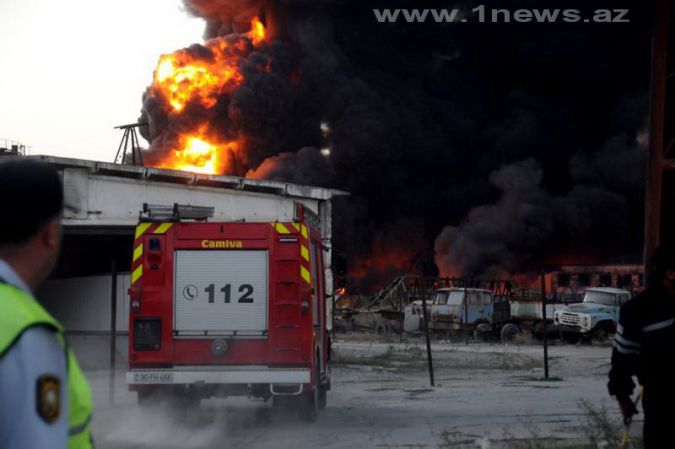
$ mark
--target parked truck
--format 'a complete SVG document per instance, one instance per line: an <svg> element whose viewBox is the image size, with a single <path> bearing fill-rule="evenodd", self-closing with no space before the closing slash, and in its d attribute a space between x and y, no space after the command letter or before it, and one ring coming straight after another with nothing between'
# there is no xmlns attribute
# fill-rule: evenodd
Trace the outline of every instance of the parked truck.
<svg viewBox="0 0 675 449"><path fill-rule="evenodd" d="M610 334L615 332L618 319L619 307L631 298L631 293L626 290L608 287L587 288L582 303L572 304L561 310L556 310L554 314L554 324L558 326L563 339L574 343L581 338L590 338L605 339Z"/></svg>
<svg viewBox="0 0 675 449"><path fill-rule="evenodd" d="M297 220L290 222L208 222L213 209L188 206L159 207L146 205L135 235L130 293L129 344L129 370L126 377L130 390L137 392L139 404L146 405L162 395L183 404L196 404L203 398L242 395L270 399L277 403L294 402L304 419L314 421L318 409L325 407L330 383L329 354L323 248L321 237L311 213L298 204Z"/></svg>
<svg viewBox="0 0 675 449"><path fill-rule="evenodd" d="M545 328L547 333L558 333L553 325L554 312L566 306L561 303L546 301L546 318L543 313L543 305L540 293L533 290L517 289L496 289L451 287L438 289L430 309L429 326L434 332L448 335L458 332L472 332L476 338L485 338L493 336L504 341L510 341L517 335L528 332L537 337L542 337ZM415 316L420 316L419 306L413 304L406 308L406 331L412 330L416 323ZM548 326L544 327L544 320Z"/></svg>
<svg viewBox="0 0 675 449"><path fill-rule="evenodd" d="M509 303L509 317L506 323L501 326L500 333L500 337L503 342L511 341L515 336L525 333L529 333L533 336L538 339L543 336L544 329L544 322L546 323L546 331L549 336L553 336L558 333L557 329L553 324L554 311L567 307L563 303L547 300L546 305L546 313L544 321L544 306L539 296L535 299L515 298L512 297Z"/></svg>
<svg viewBox="0 0 675 449"><path fill-rule="evenodd" d="M489 331L496 320L494 295L490 290L478 288L468 288L453 287L449 288L442 288L437 291L431 309L431 314L429 320L429 328L436 333L451 334L460 331L470 329L480 332Z"/></svg>
<svg viewBox="0 0 675 449"><path fill-rule="evenodd" d="M422 300L414 300L404 308L404 312L403 331L409 333L415 333L423 331L424 321L424 305L422 304ZM427 299L426 304L427 315L429 315L432 309L433 301L428 301Z"/></svg>

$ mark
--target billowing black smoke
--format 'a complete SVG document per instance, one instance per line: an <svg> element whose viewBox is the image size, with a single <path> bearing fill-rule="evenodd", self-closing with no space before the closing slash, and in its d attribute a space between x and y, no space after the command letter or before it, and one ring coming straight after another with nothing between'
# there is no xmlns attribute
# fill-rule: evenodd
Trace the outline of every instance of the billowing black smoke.
<svg viewBox="0 0 675 449"><path fill-rule="evenodd" d="M275 37L241 63L249 74L216 120L247 139L247 157L241 161L238 174L333 187L350 191L354 196L337 202L335 247L350 256L351 270L357 276L367 271L374 284L385 282L371 273L392 271L378 268L384 247L405 246L386 266L402 271L425 265L433 248L440 271L461 275L520 273L535 268L549 256L593 249L607 261L636 260L641 243L643 156L639 142L646 123L650 44L650 32L647 6L627 1L508 1L452 2L400 0L290 0L268 1L185 0L190 11L207 19L206 38L243 30L251 14L262 13ZM585 12L598 8L630 8L629 23L605 24L496 24L378 23L372 8L463 8L466 12L480 3L489 8L577 8ZM256 70L256 59L269 61L270 71Z"/></svg>
<svg viewBox="0 0 675 449"><path fill-rule="evenodd" d="M301 149L296 153L289 152L270 157L265 160L255 169L251 169L246 173L246 177L257 179L280 179L291 183L310 185L317 183L317 173L321 173L323 177L321 184L328 185L334 182L334 175L333 168L326 156L322 155L316 148L306 147Z"/></svg>

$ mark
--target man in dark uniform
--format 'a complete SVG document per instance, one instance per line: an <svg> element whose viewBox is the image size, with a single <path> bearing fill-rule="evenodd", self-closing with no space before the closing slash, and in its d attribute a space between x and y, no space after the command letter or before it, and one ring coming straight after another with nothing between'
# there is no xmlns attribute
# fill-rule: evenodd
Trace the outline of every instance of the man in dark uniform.
<svg viewBox="0 0 675 449"><path fill-rule="evenodd" d="M653 256L647 289L621 307L614 344L608 385L610 394L617 398L625 420L629 420L637 411L631 397L635 386L632 377L637 376L638 381L644 388L642 404L644 412L644 442L647 449L675 447L675 435L673 425L673 408L675 404L675 380L673 371L675 351L675 245L659 247Z"/></svg>

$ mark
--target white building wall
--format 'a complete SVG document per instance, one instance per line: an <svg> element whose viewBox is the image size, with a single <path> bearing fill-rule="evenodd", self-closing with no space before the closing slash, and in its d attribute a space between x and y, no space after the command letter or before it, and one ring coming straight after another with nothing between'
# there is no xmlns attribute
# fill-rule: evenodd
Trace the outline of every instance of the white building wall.
<svg viewBox="0 0 675 449"><path fill-rule="evenodd" d="M295 215L295 203L300 202L318 214L319 210L319 200L221 188L117 177L90 173L86 168L64 168L63 174L65 203L69 206L64 213L64 225L69 226L134 226L144 203L152 204L171 205L175 203L214 207L215 211L211 221L292 221Z"/></svg>
<svg viewBox="0 0 675 449"><path fill-rule="evenodd" d="M37 294L38 299L55 318L60 321L68 332L110 332L111 308L111 295L112 275L107 275L80 277L50 280L46 282ZM117 332L128 332L129 302L128 290L130 286L130 273L122 273L117 275L117 306L116 310Z"/></svg>

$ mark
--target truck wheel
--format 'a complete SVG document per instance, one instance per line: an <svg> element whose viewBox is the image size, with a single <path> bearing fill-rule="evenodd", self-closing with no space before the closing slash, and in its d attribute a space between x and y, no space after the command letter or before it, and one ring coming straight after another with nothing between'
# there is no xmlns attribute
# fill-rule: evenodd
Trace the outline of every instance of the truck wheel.
<svg viewBox="0 0 675 449"><path fill-rule="evenodd" d="M300 407L300 415L303 420L313 423L317 420L320 398L320 389L321 391L320 378L319 365L317 364L313 391L309 392L305 392L298 398L301 402Z"/></svg>
<svg viewBox="0 0 675 449"><path fill-rule="evenodd" d="M300 415L303 420L312 423L316 421L318 414L318 403L319 389L315 387L314 391L310 392L303 393L299 398L301 402L300 409Z"/></svg>
<svg viewBox="0 0 675 449"><path fill-rule="evenodd" d="M488 341L492 330L490 325L486 323L479 323L474 330L474 339L480 341Z"/></svg>
<svg viewBox="0 0 675 449"><path fill-rule="evenodd" d="M319 389L317 401L318 409L322 410L326 408L327 403L327 399L328 383L324 384L326 385L321 385L320 381L319 379L318 391ZM317 372L319 371L318 367L319 365L317 362ZM317 375L320 376L319 372Z"/></svg>
<svg viewBox="0 0 675 449"><path fill-rule="evenodd" d="M391 330L387 322L383 320L378 320L375 325L375 331L377 335L384 336L388 335L392 331Z"/></svg>
<svg viewBox="0 0 675 449"><path fill-rule="evenodd" d="M542 322L537 322L539 323L535 323L532 327L532 336L539 342L543 341L544 335L544 328Z"/></svg>
<svg viewBox="0 0 675 449"><path fill-rule="evenodd" d="M438 331L441 339L444 339L450 341L455 337L455 333L452 329L448 329L446 330L442 330Z"/></svg>
<svg viewBox="0 0 675 449"><path fill-rule="evenodd" d="M320 410L324 410L327 405L327 389L324 385L319 388L318 407Z"/></svg>
<svg viewBox="0 0 675 449"><path fill-rule="evenodd" d="M615 327L613 323L605 321L606 322L601 322L597 324L595 329L592 335L597 342L604 343L609 339L609 335L615 332Z"/></svg>
<svg viewBox="0 0 675 449"><path fill-rule="evenodd" d="M512 323L507 323L501 328L500 336L502 343L508 343L513 341L520 333L520 328L516 324Z"/></svg>
<svg viewBox="0 0 675 449"><path fill-rule="evenodd" d="M562 333L561 331L561 340L567 343L572 344L578 344L581 338L580 334L579 334L575 332L567 332L563 331Z"/></svg>

